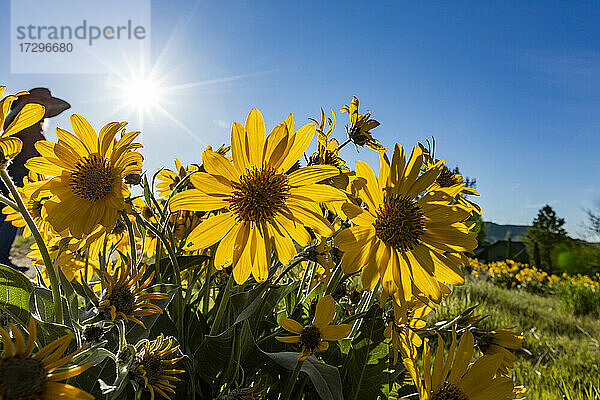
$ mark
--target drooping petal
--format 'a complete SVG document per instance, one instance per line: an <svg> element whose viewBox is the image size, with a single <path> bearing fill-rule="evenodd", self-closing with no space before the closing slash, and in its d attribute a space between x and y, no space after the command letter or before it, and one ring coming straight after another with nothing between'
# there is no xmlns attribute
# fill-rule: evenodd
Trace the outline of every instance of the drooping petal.
<svg viewBox="0 0 600 400"><path fill-rule="evenodd" d="M280 325L285 329L290 332L298 334L302 333L303 327L301 324L294 320L289 318L282 318L280 321Z"/></svg>
<svg viewBox="0 0 600 400"><path fill-rule="evenodd" d="M326 295L319 300L317 304L315 314L314 321L314 325L320 329L330 324L333 319L335 312L336 306L335 301L331 295Z"/></svg>
<svg viewBox="0 0 600 400"><path fill-rule="evenodd" d="M193 244L194 248L208 248L222 239L233 227L236 223L235 219L230 212L210 217L205 221L199 224L188 236L187 241Z"/></svg>
<svg viewBox="0 0 600 400"><path fill-rule="evenodd" d="M322 339L329 341L335 341L340 340L345 338L349 335L352 330L352 324L341 324L339 325L330 325L320 328L319 328L321 335Z"/></svg>
<svg viewBox="0 0 600 400"><path fill-rule="evenodd" d="M2 134L3 137L8 137L29 127L40 121L43 117L45 112L45 108L41 105L32 103L27 103L29 104L25 104L21 110L7 128Z"/></svg>
<svg viewBox="0 0 600 400"><path fill-rule="evenodd" d="M474 338L472 333L467 330L463 334L459 343L453 365L448 380L451 384L457 384L465 373L472 358L474 347Z"/></svg>
<svg viewBox="0 0 600 400"><path fill-rule="evenodd" d="M277 336L275 337L276 339L277 340L284 343L299 343L300 341L300 336L298 335L293 335L289 336Z"/></svg>

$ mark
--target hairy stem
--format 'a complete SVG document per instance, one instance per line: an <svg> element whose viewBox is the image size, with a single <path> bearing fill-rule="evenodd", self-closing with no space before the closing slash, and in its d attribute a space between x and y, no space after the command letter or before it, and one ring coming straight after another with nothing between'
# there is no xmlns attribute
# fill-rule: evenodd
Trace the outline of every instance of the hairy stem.
<svg viewBox="0 0 600 400"><path fill-rule="evenodd" d="M55 317L57 323L63 324L63 316L62 303L60 293L60 286L54 266L45 243L36 225L28 211L16 187L11 179L5 169L0 169L0 177L9 190L15 201L16 209L20 213L31 231L40 251L50 282L52 292Z"/></svg>

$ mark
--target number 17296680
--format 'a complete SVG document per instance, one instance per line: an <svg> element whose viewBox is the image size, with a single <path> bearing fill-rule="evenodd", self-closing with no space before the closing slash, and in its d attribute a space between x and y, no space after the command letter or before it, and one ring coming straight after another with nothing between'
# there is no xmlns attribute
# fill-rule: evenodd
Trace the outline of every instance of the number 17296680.
<svg viewBox="0 0 600 400"><path fill-rule="evenodd" d="M62 42L60 43L52 43L34 42L30 43L28 42L19 43L20 51L23 53L42 53L44 52L51 53L49 52L60 53L68 52L69 53L73 51L73 44L69 42L67 43Z"/></svg>

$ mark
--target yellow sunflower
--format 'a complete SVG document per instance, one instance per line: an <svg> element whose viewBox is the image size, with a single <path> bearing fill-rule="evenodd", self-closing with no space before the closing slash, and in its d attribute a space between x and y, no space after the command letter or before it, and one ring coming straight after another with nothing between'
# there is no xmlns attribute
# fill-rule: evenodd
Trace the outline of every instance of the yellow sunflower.
<svg viewBox="0 0 600 400"><path fill-rule="evenodd" d="M424 174L420 175L423 158L422 150L416 145L406 165L404 149L397 143L391 165L384 153L380 153L381 166L378 180L369 165L361 161L357 161L355 185L365 208L347 202L341 208L355 226L340 232L333 242L344 252L341 263L344 273L354 273L362 269L362 283L365 288L372 289L381 278L384 290L388 293L398 293L399 301L409 301L413 294L423 293L438 304L443 295L440 283L461 285L465 282L459 267L463 261L459 253L472 251L478 245L475 235L464 222L471 215L464 207L451 203L452 197L442 190L430 190L424 194L438 176L443 165L441 161Z"/></svg>
<svg viewBox="0 0 600 400"><path fill-rule="evenodd" d="M448 193L453 195L456 202L469 208L478 214L481 214L481 207L465 196L478 196L480 195L478 191L471 187L467 187L465 182L463 176L456 172L451 170L447 166L443 166L439 176L434 182L432 186L433 189L441 188L445 189ZM425 171L434 166L437 162L429 152L425 150L424 145L419 145L424 151L425 162L423 164L423 168Z"/></svg>
<svg viewBox="0 0 600 400"><path fill-rule="evenodd" d="M53 400L59 398L66 398L74 400L93 400L94 396L71 385L58 382L80 374L93 366L94 362L75 367L57 371L72 360L74 356L82 351L83 347L65 356L64 353L73 339L73 333L58 338L34 354L32 354L37 335L37 327L34 318L30 317L28 327L29 336L26 343L22 333L13 323L9 324L14 340L14 344L7 330L0 328L0 335L4 344L3 356L0 360L0 400Z"/></svg>
<svg viewBox="0 0 600 400"><path fill-rule="evenodd" d="M215 256L215 267L232 266L235 280L240 284L245 282L251 273L257 281L264 281L269 274L270 258L273 248L282 264L286 265L297 252L292 239L304 247L312 240L305 227L311 228L317 235L328 237L334 233L332 227L322 215L319 203L344 199L343 194L333 187L316 183L339 174L339 170L332 166L308 166L288 173L308 147L314 135L314 125L307 124L295 132L293 118L290 113L285 122L275 127L265 140L265 129L263 117L257 109L253 109L248 116L245 126L234 122L231 135L233 162L213 151L207 150L203 153L203 166L206 172L198 172L191 176L191 182L195 188L175 195L170 205L172 210L219 211L198 225L188 236L188 249L207 248L220 241Z"/></svg>
<svg viewBox="0 0 600 400"><path fill-rule="evenodd" d="M45 109L42 105L29 103L24 106L16 116L13 121L0 135L0 169L4 169L7 165L9 161L19 154L22 148L22 142L17 138L10 136L27 128L38 122L44 117ZM15 95L8 95L0 100L0 128L4 126L5 119L10 110L12 103L20 96L28 94L27 92L21 92ZM0 97L4 94L6 87L0 84Z"/></svg>
<svg viewBox="0 0 600 400"><path fill-rule="evenodd" d="M309 165L332 165L338 167L343 171L348 171L349 169L345 165L345 161L339 157L338 141L330 137L336 124L336 116L334 111L332 109L332 118L326 118L323 108L321 110L321 119L320 123L313 119L310 119L315 125L318 136L317 151L310 156L309 161ZM328 124L328 128L325 132L325 120Z"/></svg>
<svg viewBox="0 0 600 400"><path fill-rule="evenodd" d="M376 151L386 151L385 147L380 144L377 139L373 138L370 131L380 125L379 122L371 118L370 111L365 114L361 114L358 112L359 100L354 96L350 104L351 105L344 105L341 110L342 114L344 112L349 114L351 125L346 127L347 133L350 141L351 141L357 146L366 146Z"/></svg>
<svg viewBox="0 0 600 400"><path fill-rule="evenodd" d="M321 238L318 242L303 249L298 255L307 260L317 263L316 277L315 282L311 282L311 289L315 283L316 284L322 282L325 284L324 289L325 289L335 267L335 263L331 254L332 248L330 241L326 238ZM307 267L306 262L302 262L305 269Z"/></svg>
<svg viewBox="0 0 600 400"><path fill-rule="evenodd" d="M420 400L504 400L513 399L514 384L511 378L496 375L502 358L499 354L482 356L469 367L474 352L474 339L471 332L467 331L462 335L460 342L456 349L456 333L453 331L453 337L448 357L444 361L444 341L438 335L438 344L432 371L431 366L430 348L428 340L424 340L423 359L423 379L421 379L418 369L412 357L405 357L403 361L413 380L418 390Z"/></svg>
<svg viewBox="0 0 600 400"><path fill-rule="evenodd" d="M302 352L298 356L299 361L305 360L314 352L321 352L327 350L329 346L328 341L337 341L343 339L349 335L352 329L352 324L330 325L334 317L336 308L335 301L331 295L328 295L323 297L318 301L313 322L309 325L303 326L296 321L288 318L282 318L280 322L281 327L290 332L296 334L291 336L276 336L276 340L286 343L302 343Z"/></svg>
<svg viewBox="0 0 600 400"><path fill-rule="evenodd" d="M42 237L47 238L59 235L47 220L47 213L44 206L47 197L34 197L31 192L21 187L17 187L23 201L27 210L41 233ZM6 214L6 221L10 221L16 227L24 228L23 233L23 237L27 237L31 236L31 231L22 216L21 213L9 206L2 208L2 213ZM28 177L24 177L24 186L35 183L40 181L38 174L30 172Z"/></svg>
<svg viewBox="0 0 600 400"><path fill-rule="evenodd" d="M172 369L173 365L185 357L181 356L176 356L173 354L179 352L179 345L173 347L173 338L165 340L163 335L162 334L153 342L144 342L142 351L136 355L135 367L132 372L134 381L138 384L146 389L150 392L151 400L155 400L155 392L167 399L170 399L169 393L175 394L175 386L169 381L181 381L174 374L186 373L184 370Z"/></svg>
<svg viewBox="0 0 600 400"><path fill-rule="evenodd" d="M479 347L483 353L488 355L501 354L502 356L502 361L498 372L505 375L508 374L508 370L513 368L516 357L511 350L521 350L524 339L521 335L512 331L512 329L498 329L500 330L490 332L476 331L476 338Z"/></svg>
<svg viewBox="0 0 600 400"><path fill-rule="evenodd" d="M59 142L39 141L35 145L41 156L30 159L25 165L31 170L52 177L40 189L43 194L51 194L53 197L45 203L48 214L48 219L57 231L70 230L72 236L79 238L92 232L99 224L111 229L115 224L119 211L126 210L125 199L130 194L122 178L129 174L140 174L143 157L135 149L142 146L132 141L140 133L136 131L126 133L122 132L122 136L118 141L114 136L123 129L125 123L112 122L103 127L98 135L83 117L75 114L70 118L75 135L59 128L55 129Z"/></svg>
<svg viewBox="0 0 600 400"><path fill-rule="evenodd" d="M131 248L127 226L122 216L119 216L113 227L107 227L99 225L89 234L84 236L82 239L77 241L77 250L83 253L87 253L90 259L97 261L106 248L107 258L118 252L125 254L129 254ZM133 225L133 230L136 241L141 240L140 234L135 223L135 218L127 213L127 217Z"/></svg>
<svg viewBox="0 0 600 400"><path fill-rule="evenodd" d="M160 314L164 311L158 306L149 302L151 300L160 300L169 296L165 293L140 293L150 285L154 276L153 271L144 283L139 284L139 282L144 275L146 266L142 265L137 272L132 271L131 266L129 262L122 262L120 266L116 268L113 276L102 270L102 285L104 289L99 305L99 313L105 317L105 319L114 321L117 316L121 316L126 322L130 320L145 328L145 325L137 318L154 314Z"/></svg>
<svg viewBox="0 0 600 400"><path fill-rule="evenodd" d="M59 266L62 272L69 281L75 279L81 283L83 277L91 277L95 269L99 268L99 260L89 257L87 252L78 249L78 242L72 239L66 243L59 236L53 236L47 240L47 248L53 263ZM41 267L41 273L46 285L50 283L46 268L37 244L35 243L31 245L32 251L26 255L31 259L33 264Z"/></svg>
<svg viewBox="0 0 600 400"><path fill-rule="evenodd" d="M192 165L186 167L182 166L181 162L175 157L175 166L176 172L168 169L163 169L156 175L156 179L159 181L156 185L158 195L165 199L169 197L177 184L189 174L197 170L198 166ZM192 187L189 183L182 189L188 189Z"/></svg>

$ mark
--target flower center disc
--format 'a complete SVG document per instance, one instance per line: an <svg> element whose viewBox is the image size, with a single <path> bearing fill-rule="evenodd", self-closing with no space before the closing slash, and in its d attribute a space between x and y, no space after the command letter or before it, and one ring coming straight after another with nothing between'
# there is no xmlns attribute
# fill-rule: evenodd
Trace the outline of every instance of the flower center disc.
<svg viewBox="0 0 600 400"><path fill-rule="evenodd" d="M467 396L459 388L454 385L450 384L446 384L445 386L431 396L431 400L469 400Z"/></svg>
<svg viewBox="0 0 600 400"><path fill-rule="evenodd" d="M162 358L159 354L150 353L144 357L142 363L143 367L146 372L146 377L148 380L149 384L153 384L159 379L162 374L163 369Z"/></svg>
<svg viewBox="0 0 600 400"><path fill-rule="evenodd" d="M116 311L124 313L126 315L130 315L134 311L135 305L136 300L134 295L129 288L124 286L120 286L112 290L111 294L108 298L111 305L115 306Z"/></svg>
<svg viewBox="0 0 600 400"><path fill-rule="evenodd" d="M115 225L111 231L111 235L112 234L118 235L123 233L126 231L127 227L125 223L120 217L116 222Z"/></svg>
<svg viewBox="0 0 600 400"><path fill-rule="evenodd" d="M314 350L319 344L321 340L321 335L319 330L317 326L311 325L306 325L303 329L300 335L300 339L302 344L307 348Z"/></svg>
<svg viewBox="0 0 600 400"><path fill-rule="evenodd" d="M445 166L444 166L440 174L436 180L437 183L442 187L450 187L460 183L460 182L457 176Z"/></svg>
<svg viewBox="0 0 600 400"><path fill-rule="evenodd" d="M73 193L82 199L95 202L106 197L111 192L113 184L113 171L108 161L98 154L93 154L84 158L75 165L75 172L71 173L70 184Z"/></svg>
<svg viewBox="0 0 600 400"><path fill-rule="evenodd" d="M15 356L0 361L0 398L5 399L22 399L37 398L43 392L47 378L47 373L40 361L30 357Z"/></svg>
<svg viewBox="0 0 600 400"><path fill-rule="evenodd" d="M379 208L374 226L375 226L376 236L386 244L394 248L399 251L408 251L420 243L420 239L425 231L424 218L422 210L412 199L407 196L396 196L391 198L383 205Z"/></svg>
<svg viewBox="0 0 600 400"><path fill-rule="evenodd" d="M238 220L257 223L268 221L272 221L274 217L285 205L289 192L289 186L287 183L287 176L283 174L277 174L273 168L268 166L261 169L253 168L247 171L241 178L239 183L233 183L233 194L229 200L231 208L237 216Z"/></svg>

